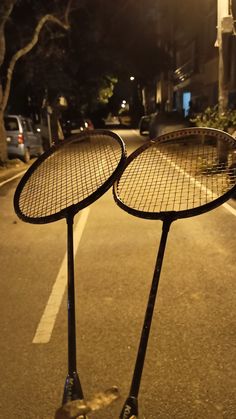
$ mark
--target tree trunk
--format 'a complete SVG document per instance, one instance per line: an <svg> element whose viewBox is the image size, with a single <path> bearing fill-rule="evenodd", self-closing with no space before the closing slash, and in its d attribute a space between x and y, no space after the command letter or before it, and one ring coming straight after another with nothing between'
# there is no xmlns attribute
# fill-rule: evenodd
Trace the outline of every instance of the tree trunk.
<svg viewBox="0 0 236 419"><path fill-rule="evenodd" d="M10 90L13 72L16 64L18 60L29 52L38 43L39 35L44 25L48 22L52 22L60 26L66 30L70 28L68 19L71 8L72 0L68 0L65 11L64 17L64 21L59 20L56 16L48 14L40 18L39 22L36 26L31 40L24 47L20 49L15 53L11 59L8 67L4 89L2 84L0 80L0 164L4 164L7 159L7 149L6 134L4 124L4 112L7 106ZM1 4L0 11L0 69L4 61L5 55L5 35L4 30L5 24L15 4L16 0L6 0ZM4 0L0 0L1 2Z"/></svg>
<svg viewBox="0 0 236 419"><path fill-rule="evenodd" d="M6 134L4 124L4 110L3 110L0 105L0 165L3 165L6 161L8 156L7 149ZM0 83L0 102L1 104L2 92L2 87Z"/></svg>
<svg viewBox="0 0 236 419"><path fill-rule="evenodd" d="M4 33L5 25L10 15L16 1L17 0L1 0L0 21L0 69L4 61L5 53L6 49L5 40L5 35ZM8 156L7 151L6 134L4 124L4 113L3 100L4 96L3 87L0 80L0 166L6 162Z"/></svg>
<svg viewBox="0 0 236 419"><path fill-rule="evenodd" d="M222 26L222 21L223 17L229 13L229 4L228 0L218 0L217 5L217 28L219 60L218 63L218 111L220 115L226 111L228 107L228 82L226 73L225 68L225 62L228 58L227 54L224 53L225 47L225 43L223 39ZM219 164L227 164L228 160L228 144L222 140L218 140L218 154Z"/></svg>

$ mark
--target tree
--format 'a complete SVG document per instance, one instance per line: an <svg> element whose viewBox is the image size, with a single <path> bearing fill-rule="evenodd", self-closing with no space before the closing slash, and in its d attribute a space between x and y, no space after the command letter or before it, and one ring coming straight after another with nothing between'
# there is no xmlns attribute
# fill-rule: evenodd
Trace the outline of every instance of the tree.
<svg viewBox="0 0 236 419"><path fill-rule="evenodd" d="M105 35L101 31L100 24L103 20L102 15L106 9L101 8L101 13L97 13L98 2L92 5L87 1L80 0L77 7L70 16L70 31L64 32L54 25L49 34L47 26L40 36L40 41L31 53L23 57L16 67L12 88L12 93L9 99L7 111L13 113L23 112L33 116L35 108L38 115L46 91L50 106L56 105L59 95L65 96L70 107L84 113L89 116L100 106L104 105L112 94L114 85L116 81L114 66L115 59L110 46L112 40L107 44ZM19 27L20 23L18 15L13 15L12 27ZM17 96L20 100L16 100L15 92L21 92ZM37 3L34 0L30 3Z"/></svg>
<svg viewBox="0 0 236 419"><path fill-rule="evenodd" d="M8 102L14 69L17 62L20 59L30 52L38 42L40 34L45 25L50 23L55 25L59 25L62 29L67 30L70 28L69 21L69 15L71 8L72 0L68 0L64 12L63 18L59 17L55 14L50 14L48 13L40 17L31 36L31 39L14 53L7 64L5 63L6 53L6 40L5 36L6 26L17 0L1 0L0 11L0 163L3 164L7 159L7 154L6 135L4 127L4 112ZM4 66L6 69L4 72Z"/></svg>
<svg viewBox="0 0 236 419"><path fill-rule="evenodd" d="M66 96L68 103L89 116L96 113L100 105L102 114L106 102L112 94L114 86L117 80L128 80L130 74L134 74L141 87L152 80L164 66L168 66L168 55L159 46L157 39L156 16L158 7L155 0L140 0L136 2L132 0L118 0L112 3L105 0L82 0L73 3L73 11L70 15L70 26L68 22L68 14L71 9L71 0L67 0L67 9L64 5L65 0L11 0L1 0L0 13L1 42L0 49L2 56L0 63L0 85L2 89L2 97L0 97L0 162L6 158L6 145L2 118L4 111L13 110L16 104L15 92L20 90L22 94L18 97L30 96L32 101L39 107L42 103L43 96L46 90L51 104L60 95ZM18 101L18 108L21 112L28 107L25 99L25 108L23 103ZM9 92L12 85L12 94L9 99ZM35 42L31 43L36 32ZM12 78L13 70L17 77ZM6 41L7 49L3 48ZM132 31L129 30L132 21ZM13 48L18 45L18 51ZM12 31L16 37L12 38ZM22 14L25 19L22 23Z"/></svg>

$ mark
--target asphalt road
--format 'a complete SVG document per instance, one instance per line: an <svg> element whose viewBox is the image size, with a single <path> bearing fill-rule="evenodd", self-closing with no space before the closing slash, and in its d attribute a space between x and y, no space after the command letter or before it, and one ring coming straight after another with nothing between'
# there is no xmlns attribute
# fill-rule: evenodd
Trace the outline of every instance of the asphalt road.
<svg viewBox="0 0 236 419"><path fill-rule="evenodd" d="M169 234L141 386L139 401L141 419L236 419L236 268L235 264L236 246L236 216L223 206L203 215L174 222ZM52 419L56 408L60 406L67 369L67 314L65 284L66 274L63 261L66 251L66 224L64 220L44 225L33 225L21 222L14 213L12 201L18 178L0 187L0 240L1 292L0 319L1 341L0 418ZM119 386L121 398L105 410L94 413L91 417L95 419L117 419L129 390L148 295L161 233L161 222L136 218L126 213L115 205L110 189L105 195L75 217L75 239L78 245L75 261L77 329L77 357L79 374L86 398L90 399L96 393L115 385ZM128 153L144 142L134 131L119 131L127 144ZM232 200L229 205L236 206Z"/></svg>

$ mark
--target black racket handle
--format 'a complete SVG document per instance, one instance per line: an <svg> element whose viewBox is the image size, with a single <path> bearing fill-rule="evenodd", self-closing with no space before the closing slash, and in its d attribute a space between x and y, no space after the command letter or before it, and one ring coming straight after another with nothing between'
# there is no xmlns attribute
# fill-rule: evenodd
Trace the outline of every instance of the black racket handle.
<svg viewBox="0 0 236 419"><path fill-rule="evenodd" d="M128 397L125 403L121 413L119 419L137 419L138 417L138 401L136 397L135 397L129 396L131 397Z"/></svg>
<svg viewBox="0 0 236 419"><path fill-rule="evenodd" d="M63 404L73 400L83 400L83 394L81 385L78 374L76 371L72 373L74 374L68 374L66 378L62 403Z"/></svg>

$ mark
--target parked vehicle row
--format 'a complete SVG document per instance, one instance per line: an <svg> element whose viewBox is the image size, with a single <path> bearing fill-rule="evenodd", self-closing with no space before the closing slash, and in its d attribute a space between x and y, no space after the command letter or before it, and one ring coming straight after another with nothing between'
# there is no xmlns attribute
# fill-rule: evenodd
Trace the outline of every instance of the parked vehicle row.
<svg viewBox="0 0 236 419"><path fill-rule="evenodd" d="M150 139L156 138L157 136L168 133L168 132L176 130L190 126L189 122L183 115L176 111L166 112L159 111L159 112L144 116L140 119L139 128L140 135L148 135Z"/></svg>
<svg viewBox="0 0 236 419"><path fill-rule="evenodd" d="M43 136L45 129L42 133L40 127L36 128L33 122L30 118L19 115L6 115L4 118L4 122L6 133L7 146L8 156L11 158L19 158L25 162L28 163L31 157L39 157L44 151L44 145ZM94 129L93 123L90 119L81 118L77 119L68 119L62 122L62 129L64 138L77 134L86 130Z"/></svg>
<svg viewBox="0 0 236 419"><path fill-rule="evenodd" d="M79 117L81 118L69 118L65 120L62 120L62 123L61 123L64 136L66 138L72 135L73 135L89 130L94 129L94 126L91 120L87 118Z"/></svg>
<svg viewBox="0 0 236 419"><path fill-rule="evenodd" d="M35 127L31 119L20 115L5 115L4 120L6 133L8 154L9 157L17 157L21 159L25 162L29 162L30 158L34 156L38 156L42 154L44 150L42 136L39 128ZM162 112L161 111L141 117L139 124L139 129L140 135L148 135L150 139L151 139L171 131L187 127L190 125L188 120L181 114L175 111L169 112ZM94 129L94 125L90 119L81 117L77 118L68 118L61 121L62 130L65 138L79 133L88 130ZM105 121L105 126L113 125L114 126L122 125L120 119L110 114L108 118Z"/></svg>

